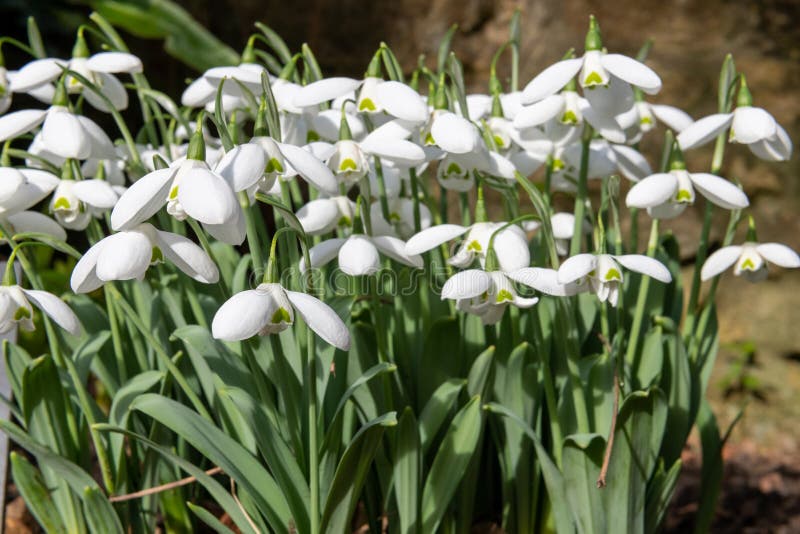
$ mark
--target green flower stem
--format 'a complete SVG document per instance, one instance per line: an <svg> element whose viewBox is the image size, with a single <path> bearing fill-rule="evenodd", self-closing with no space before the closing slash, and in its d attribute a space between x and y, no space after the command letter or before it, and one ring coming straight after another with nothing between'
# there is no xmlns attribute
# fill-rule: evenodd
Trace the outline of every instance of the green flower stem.
<svg viewBox="0 0 800 534"><path fill-rule="evenodd" d="M537 352L541 357L546 406L550 425L551 434L554 445L553 449L556 465L560 467L561 465L562 450L560 445L563 441L563 437L558 416L558 407L554 384L553 380L554 376L550 364L550 353L544 353L541 349L544 345L539 315L537 310L536 313L532 314L530 319L533 329Z"/></svg>
<svg viewBox="0 0 800 534"><path fill-rule="evenodd" d="M541 222L541 230L546 248L549 252L551 267L558 270L559 264L559 260L552 229L550 217L550 209L545 196L526 178L519 173L515 173L516 180L523 188L527 193Z"/></svg>
<svg viewBox="0 0 800 534"><path fill-rule="evenodd" d="M374 159L378 188L379 197L382 214L386 222L391 223L390 213L385 184L380 158L376 156Z"/></svg>
<svg viewBox="0 0 800 534"><path fill-rule="evenodd" d="M306 390L309 451L309 478L310 500L310 522L311 534L318 534L320 530L320 489L319 466L318 420L316 371L317 367L314 332L306 326L307 336L307 348L304 366L304 386Z"/></svg>
<svg viewBox="0 0 800 534"><path fill-rule="evenodd" d="M570 245L570 257L580 253L581 249L581 243L583 236L583 224L585 216L586 201L588 194L588 172L590 148L591 136L591 129L587 128L582 139L581 158L580 170L578 180L578 191L575 200L574 210L575 222L573 234Z"/></svg>
<svg viewBox="0 0 800 534"><path fill-rule="evenodd" d="M629 365L633 365L638 350L638 346L643 320L644 314L651 278L647 276L642 276L637 297L637 301L632 324L625 358ZM651 224L651 228L647 251L647 256L654 257L658 245L659 223L659 219L653 218Z"/></svg>
<svg viewBox="0 0 800 534"><path fill-rule="evenodd" d="M248 246L252 261L253 268L253 272L257 273L264 268L264 262L261 250L261 246L258 235L257 224L254 211L246 192L243 191L238 193L238 198L240 205L245 217L246 231Z"/></svg>
<svg viewBox="0 0 800 534"><path fill-rule="evenodd" d="M125 384L128 378L127 373L127 368L125 354L122 345L122 341L116 307L112 299L106 296L105 301L106 309L111 333L113 350L117 364L118 377L120 385Z"/></svg>
<svg viewBox="0 0 800 534"><path fill-rule="evenodd" d="M190 217L186 217L186 223L190 226L200 242L201 246L215 264L219 265L207 236L197 221ZM218 284L225 300L230 294L230 290L221 272Z"/></svg>
<svg viewBox="0 0 800 534"><path fill-rule="evenodd" d="M556 336L562 346L562 351L567 355L567 361L569 385L573 400L578 433L587 433L590 429L588 417L588 409L580 375L579 361L581 357L579 343L575 336L578 327L574 324L575 314L572 309L570 299L560 299L557 303L558 316L555 322Z"/></svg>
<svg viewBox="0 0 800 534"><path fill-rule="evenodd" d="M414 230L416 234L421 231L421 218L419 194L418 187L416 169L412 167L409 170L409 178L412 199L413 201L413 210Z"/></svg>
<svg viewBox="0 0 800 534"><path fill-rule="evenodd" d="M214 422L212 418L200 399L191 387L183 374L173 362L171 358L164 349L146 325L142 321L135 309L129 304L113 284L106 284L106 290L127 317L150 345L164 366L173 377L178 385L200 415L209 421Z"/></svg>

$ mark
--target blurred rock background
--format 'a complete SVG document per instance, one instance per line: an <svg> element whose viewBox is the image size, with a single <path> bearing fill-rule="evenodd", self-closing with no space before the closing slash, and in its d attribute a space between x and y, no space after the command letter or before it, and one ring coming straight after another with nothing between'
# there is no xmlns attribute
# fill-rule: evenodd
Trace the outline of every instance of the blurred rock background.
<svg viewBox="0 0 800 534"><path fill-rule="evenodd" d="M716 111L716 87L720 64L726 53L733 53L738 69L746 74L756 104L771 112L796 142L800 139L800 6L799 0L646 0L606 2L587 0L190 0L180 3L198 21L235 50L241 50L256 21L262 21L278 31L294 51L307 41L314 51L326 75L360 76L381 40L390 45L407 71L412 70L421 52L434 59L438 43L452 23L460 25L452 46L463 63L470 90L484 92L492 54L507 39L509 22L515 9L522 9L521 85L572 47L581 51L590 12L598 17L607 49L634 56L647 37L656 43L647 61L663 78L664 89L653 101L681 106L696 119ZM721 347L711 393L722 426L731 420L746 398L754 398L731 441L800 459L795 429L800 425L800 300L800 273L774 270L768 280L758 286L726 274L719 296ZM800 251L800 158L796 155L787 163L775 164L758 161L746 148L729 145L722 175L740 180L750 198L761 241L780 241ZM25 16L36 14L52 54L68 56L76 27L88 14L91 1L81 4L35 0L0 0L0 34L23 37ZM177 96L195 71L165 55L160 41L145 41L130 37L131 48L144 59L146 71L159 88ZM697 248L701 210L699 205L671 226L687 253ZM687 154L689 169L707 170L711 157L711 147ZM642 148L650 155L658 154L658 134ZM727 220L722 216L713 237L719 239ZM500 74L508 76L508 62L503 63ZM136 5L159 0L130 0Z"/></svg>

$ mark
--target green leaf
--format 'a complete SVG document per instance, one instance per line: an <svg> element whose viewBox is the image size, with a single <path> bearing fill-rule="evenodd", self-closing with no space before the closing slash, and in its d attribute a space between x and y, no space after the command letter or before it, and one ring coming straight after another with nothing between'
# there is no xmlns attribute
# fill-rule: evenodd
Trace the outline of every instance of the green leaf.
<svg viewBox="0 0 800 534"><path fill-rule="evenodd" d="M149 0L141 2L133 2L122 0L90 0L90 6L114 25L120 27L138 37L148 39L164 39L167 52L183 62L201 72L215 66L238 64L240 59L238 54L222 42L191 17L189 13L177 4L169 0Z"/></svg>
<svg viewBox="0 0 800 534"><path fill-rule="evenodd" d="M437 57L437 71L440 73L444 71L449 54L453 38L458 28L458 24L452 24L440 42Z"/></svg>
<svg viewBox="0 0 800 534"><path fill-rule="evenodd" d="M34 52L35 58L40 59L46 57L46 51L43 44L40 31L34 17L30 15L27 20L27 30L28 42L31 48Z"/></svg>
<svg viewBox="0 0 800 534"><path fill-rule="evenodd" d="M99 488L94 487L86 487L83 492L83 504L84 512L90 532L103 533L124 533L122 525L118 516L106 497Z"/></svg>
<svg viewBox="0 0 800 534"><path fill-rule="evenodd" d="M373 458L380 444L385 427L397 424L395 412L389 412L369 422L360 429L345 451L337 467L330 489L327 494L320 528L322 532L338 533L347 532L369 468Z"/></svg>
<svg viewBox="0 0 800 534"><path fill-rule="evenodd" d="M662 371L664 364L664 360L662 336L662 331L661 327L656 327L649 330L644 337L642 347L637 360L638 366L633 370L636 374L635 383L632 387L636 389L646 389L653 385L657 380Z"/></svg>
<svg viewBox="0 0 800 534"><path fill-rule="evenodd" d="M306 43L303 43L301 50L302 57L305 65L305 82L308 83L319 80L323 78L322 72L318 63L311 49Z"/></svg>
<svg viewBox="0 0 800 534"><path fill-rule="evenodd" d="M396 431L394 471L394 494L397 502L399 521L399 529L402 534L416 534L419 530L419 493L421 470L421 444L418 426L413 411L410 407L406 407L400 419Z"/></svg>
<svg viewBox="0 0 800 534"><path fill-rule="evenodd" d="M422 501L422 532L435 532L466 471L471 459L477 448L482 426L480 396L474 396L456 415L437 452L424 485Z"/></svg>
<svg viewBox="0 0 800 534"><path fill-rule="evenodd" d="M19 243L20 241L29 240L42 243L56 250L71 256L77 259L81 258L82 254L62 240L61 241L48 234L36 232L25 232L13 235L12 240Z"/></svg>
<svg viewBox="0 0 800 534"><path fill-rule="evenodd" d="M659 532L661 524L671 501L681 468L682 463L679 458L666 473L663 467L663 461L660 462L658 469L652 480L648 485L645 508L645 525L644 532L648 534L654 534Z"/></svg>
<svg viewBox="0 0 800 534"><path fill-rule="evenodd" d="M222 523L219 519L202 507L189 502L185 503L193 513L206 525L218 534L234 534L234 532Z"/></svg>
<svg viewBox="0 0 800 534"><path fill-rule="evenodd" d="M732 55L728 54L725 58L721 67L718 90L718 111L721 113L726 113L730 111L731 107L733 90L735 89L734 84L736 77L736 67Z"/></svg>
<svg viewBox="0 0 800 534"><path fill-rule="evenodd" d="M605 446L605 440L598 434L573 434L564 439L562 457L563 473L566 496L573 505L578 525L578 531L585 533L606 533L606 520L602 498L602 494L595 485L601 468Z"/></svg>
<svg viewBox="0 0 800 534"><path fill-rule="evenodd" d="M420 438L423 452L426 452L432 443L442 424L455 405L460 392L465 385L465 380L451 379L441 384L431 396L421 414L419 419L420 431Z"/></svg>
<svg viewBox="0 0 800 534"><path fill-rule="evenodd" d="M162 396L154 394L144 394L131 404L131 409L138 410L148 415L182 437L212 462L221 468L236 481L238 485L252 496L261 511L270 523L270 527L277 532L288 532L288 526L291 520L291 514L284 496L273 478L249 452L236 441L186 406Z"/></svg>
<svg viewBox="0 0 800 534"><path fill-rule="evenodd" d="M38 469L29 463L26 458L15 452L10 452L10 459L12 478L24 500L28 509L33 515L46 532L63 533L67 532L49 491Z"/></svg>
<svg viewBox="0 0 800 534"><path fill-rule="evenodd" d="M138 434L108 424L99 424L94 427L100 431L106 431L125 435L138 441L151 448L182 469L191 476L195 477L198 483L202 485L215 501L231 518L241 531L250 534L255 534L249 522L228 490L220 484L212 477L199 468L170 450Z"/></svg>
<svg viewBox="0 0 800 534"><path fill-rule="evenodd" d="M457 58L453 52L450 52L447 62L448 73L453 82L453 86L458 100L460 109L463 116L468 118L467 112L466 93L463 72L463 67L461 63Z"/></svg>
<svg viewBox="0 0 800 534"><path fill-rule="evenodd" d="M490 346L477 357L470 370L467 380L467 391L470 396L478 395L486 397L488 393L488 386L490 382L490 377L494 366L492 365L494 361L495 347Z"/></svg>
<svg viewBox="0 0 800 534"><path fill-rule="evenodd" d="M291 54L288 47L283 39L273 30L268 26L260 22L255 22L255 26L260 30L273 50L274 50L281 62L285 64L291 61Z"/></svg>

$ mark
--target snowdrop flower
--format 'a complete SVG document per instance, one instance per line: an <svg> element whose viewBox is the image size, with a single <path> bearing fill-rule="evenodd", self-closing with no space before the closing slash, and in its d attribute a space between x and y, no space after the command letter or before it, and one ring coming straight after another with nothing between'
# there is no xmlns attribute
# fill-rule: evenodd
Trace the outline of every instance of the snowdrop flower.
<svg viewBox="0 0 800 534"><path fill-rule="evenodd" d="M614 107L613 101L622 102L633 96L629 85L637 86L647 94L656 94L661 89L661 80L653 70L636 60L620 54L609 54L603 50L599 29L595 18L591 16L589 29L586 39L586 50L583 57L562 60L547 68L532 80L522 91L522 104L531 104L556 93L569 83L578 74L579 85L585 90L585 96L590 99L597 109L608 109ZM619 112L627 110L629 106L625 106ZM602 105L606 100L610 105Z"/></svg>
<svg viewBox="0 0 800 534"><path fill-rule="evenodd" d="M591 290L603 302L607 301L613 306L617 306L619 297L620 287L623 282L622 267L651 277L664 283L669 283L672 279L670 272L663 264L656 260L647 256L635 254L621 255L599 254L590 254L586 253L573 256L564 261L558 270L557 280L559 284L582 283L587 279Z"/></svg>
<svg viewBox="0 0 800 534"><path fill-rule="evenodd" d="M421 133L425 146L435 146L447 153L455 155L462 155L474 152L478 149L482 142L478 128L468 120L447 110L439 109L433 111L427 126Z"/></svg>
<svg viewBox="0 0 800 534"><path fill-rule="evenodd" d="M237 245L244 241L246 233L243 213L233 189L249 187L257 182L265 168L263 152L255 145L239 145L226 154L213 172L204 160L205 150L202 134L196 132L190 145L188 158L168 168L153 171L133 183L118 200L111 214L111 227L116 231L129 230L144 222L154 215L166 204L168 213L180 221L190 217L200 222L213 237L227 243Z"/></svg>
<svg viewBox="0 0 800 534"><path fill-rule="evenodd" d="M358 111L373 114L383 112L396 118L418 124L424 123L428 118L429 114L427 105L418 92L407 85L398 81L388 81L375 77L366 77L360 89L356 105Z"/></svg>
<svg viewBox="0 0 800 534"><path fill-rule="evenodd" d="M574 214L566 212L554 213L550 218L550 222L557 253L563 257L568 254L570 244L574 231L575 218ZM541 225L538 221L523 221L522 226L525 231L536 231ZM587 221L584 221L583 228L584 233L591 233L591 227Z"/></svg>
<svg viewBox="0 0 800 534"><path fill-rule="evenodd" d="M501 318L507 307L511 305L524 309L532 307L538 302L539 298L526 298L520 297L507 277L503 272L497 271L488 272L476 269L470 269L458 273L449 278L442 289L441 298L457 300L458 309L462 311L480 316L484 325L496 324Z"/></svg>
<svg viewBox="0 0 800 534"><path fill-rule="evenodd" d="M8 286L0 286L0 334L5 334L18 326L26 331L34 331L33 314L33 304L48 316L57 324L72 335L79 335L81 331L81 325L76 315L64 302L54 295L46 291L25 289L16 284Z"/></svg>
<svg viewBox="0 0 800 534"><path fill-rule="evenodd" d="M0 216L5 216L23 211L33 206L45 198L60 184L60 178L46 171L35 169L0 167Z"/></svg>
<svg viewBox="0 0 800 534"><path fill-rule="evenodd" d="M306 234L311 235L321 235L326 234L338 228L352 228L356 206L355 202L344 196L335 196L335 197L315 199L307 203L296 212L296 216Z"/></svg>
<svg viewBox="0 0 800 534"><path fill-rule="evenodd" d="M746 84L744 76L742 76L738 95L736 108L730 113L719 113L710 115L697 121L682 131L676 138L682 150L687 150L707 144L730 127L729 142L745 144L757 157L771 161L786 161L791 157L792 143L787 133L766 110L752 106L752 96Z"/></svg>
<svg viewBox="0 0 800 534"><path fill-rule="evenodd" d="M333 258L337 257L339 268L345 273L352 276L375 274L380 268L380 253L402 264L418 268L423 268L423 259L419 255L411 254L405 251L405 243L397 238L389 236L371 236L356 233L345 239L341 238L333 238L316 245L309 250L310 268L318 268L330 262ZM306 267L304 259L300 263L300 271L305 273Z"/></svg>
<svg viewBox="0 0 800 534"><path fill-rule="evenodd" d="M318 299L310 295L285 289L279 283L262 283L255 289L237 293L223 304L214 316L212 323L212 334L214 338L229 341L239 341L258 335L276 334L286 329L294 323L294 313L297 312L310 329L328 343L341 350L349 350L351 342L348 329L336 313L327 305Z"/></svg>
<svg viewBox="0 0 800 534"><path fill-rule="evenodd" d="M93 179L78 181L62 179L54 192L50 205L50 209L58 222L65 228L72 230L84 230L88 225L92 216L98 217L105 211L113 208L117 200L118 196L109 183L102 180Z"/></svg>
<svg viewBox="0 0 800 534"><path fill-rule="evenodd" d="M257 96L261 95L261 74L265 71L264 67L253 62L244 62L237 66L222 66L209 69L187 86L181 96L181 104L190 107L204 107L210 104L213 113L216 94L219 84L223 84L223 107L229 112L242 106L244 102L244 95L241 88L235 81L240 82Z"/></svg>
<svg viewBox="0 0 800 534"><path fill-rule="evenodd" d="M761 282L768 276L767 261L784 268L800 268L800 256L787 246L777 243L759 243L749 240L741 245L722 247L708 257L701 270L701 279L705 281L713 278L735 264L734 273L737 277L743 275L749 282Z"/></svg>
<svg viewBox="0 0 800 534"><path fill-rule="evenodd" d="M648 177L637 183L631 188L626 197L626 205L630 207L645 208L652 217L659 219L670 219L678 216L695 201L695 189L701 193L707 200L720 207L731 210L746 208L749 204L748 198L740 188L721 177L706 173L689 173L682 162L677 162L669 173L658 173Z"/></svg>
<svg viewBox="0 0 800 534"><path fill-rule="evenodd" d="M463 242L456 253L447 262L459 268L469 267L477 259L485 268L486 256L492 234L498 232L494 240L493 247L496 254L500 270L508 272L530 265L530 254L524 232L521 228L515 225L508 226L504 223L479 222L469 226L464 226L452 224L445 224L437 225L421 231L409 239L405 247L406 254L413 255L421 254L462 235L467 234Z"/></svg>
<svg viewBox="0 0 800 534"><path fill-rule="evenodd" d="M220 277L217 267L203 249L187 238L176 234L159 230L146 222L129 230L119 232L106 237L91 247L80 259L73 270L70 281L71 287L75 293L86 293L96 290L106 282L116 280L142 280L149 266L168 260L190 277L203 283L216 283Z"/></svg>
<svg viewBox="0 0 800 534"><path fill-rule="evenodd" d="M6 112L10 108L12 100L12 92L9 85L8 76L8 72L5 67L0 65L0 115Z"/></svg>
<svg viewBox="0 0 800 534"><path fill-rule="evenodd" d="M642 134L654 129L659 121L663 122L668 128L677 133L681 132L693 124L693 119L687 113L673 106L653 104L639 99L629 111L616 116L617 121L623 129L630 132L628 142L638 142Z"/></svg>

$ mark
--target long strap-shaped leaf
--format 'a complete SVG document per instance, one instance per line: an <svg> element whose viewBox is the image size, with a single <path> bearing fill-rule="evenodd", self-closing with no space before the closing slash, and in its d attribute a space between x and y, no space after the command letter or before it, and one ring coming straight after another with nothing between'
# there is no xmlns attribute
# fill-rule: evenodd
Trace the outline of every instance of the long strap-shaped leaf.
<svg viewBox="0 0 800 534"><path fill-rule="evenodd" d="M187 407L177 402L157 394L146 394L135 401L131 407L146 414L172 430L185 439L195 448L234 479L239 486L251 495L275 532L288 532L292 518L290 510L283 493L269 472L243 447L234 439Z"/></svg>

